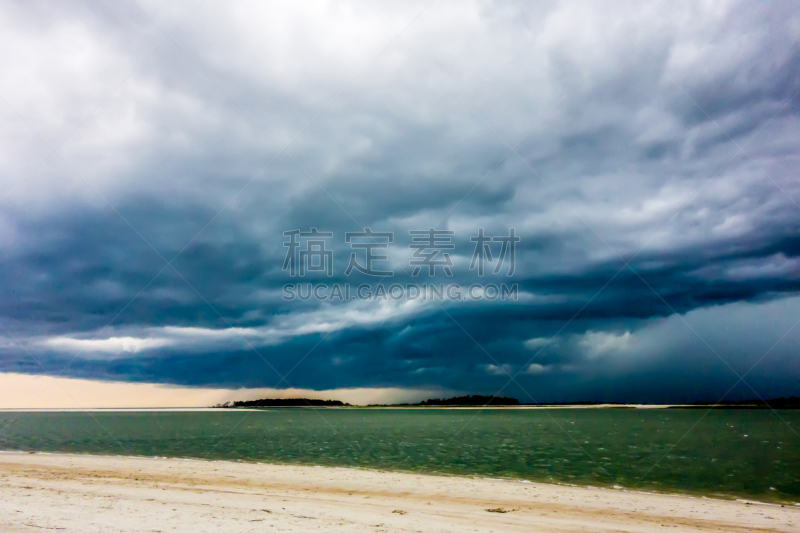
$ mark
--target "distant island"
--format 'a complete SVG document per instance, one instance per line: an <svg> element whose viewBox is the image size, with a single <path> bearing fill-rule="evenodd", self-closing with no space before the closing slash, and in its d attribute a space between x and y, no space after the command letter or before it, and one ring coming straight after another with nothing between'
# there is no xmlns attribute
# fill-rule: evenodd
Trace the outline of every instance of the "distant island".
<svg viewBox="0 0 800 533"><path fill-rule="evenodd" d="M257 407L345 407L351 405L337 400L326 400L299 398L291 398L289 399L263 399L247 401L241 401L227 402L214 406L218 408Z"/></svg>
<svg viewBox="0 0 800 533"><path fill-rule="evenodd" d="M516 398L496 397L476 395L463 396L441 399L437 398L433 399L429 399L415 404L395 404L395 406L450 406L454 407L461 406L518 406L522 405Z"/></svg>
<svg viewBox="0 0 800 533"><path fill-rule="evenodd" d="M451 407L468 406L472 407L479 406L518 406L522 405L517 399L513 398L484 396L478 395L469 395L442 399L436 398L413 404L370 405L366 407L381 407L444 406ZM288 399L260 399L256 400L227 402L213 406L214 408L265 407L351 407L351 405L337 400L325 400L301 398L292 398Z"/></svg>
<svg viewBox="0 0 800 533"><path fill-rule="evenodd" d="M501 407L585 407L590 406L626 408L634 407L634 405L614 402L581 401L575 402L524 404L514 398L477 395L469 395L441 399L437 398L430 399L416 403L388 404L372 404L364 406L356 406L337 400L326 400L302 398L274 399L260 399L256 400L227 402L213 406L215 408L241 408L282 407L372 407L376 408L399 407L482 407L486 406ZM690 404L661 405L665 407L675 409L800 409L800 398L794 396L786 398L778 398L765 401L759 400L731 401L724 401L716 403L700 401Z"/></svg>

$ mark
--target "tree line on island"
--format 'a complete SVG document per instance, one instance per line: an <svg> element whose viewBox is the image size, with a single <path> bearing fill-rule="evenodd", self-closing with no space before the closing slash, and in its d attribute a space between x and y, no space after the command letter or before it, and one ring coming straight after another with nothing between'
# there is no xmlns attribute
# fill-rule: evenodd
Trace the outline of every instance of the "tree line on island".
<svg viewBox="0 0 800 533"><path fill-rule="evenodd" d="M555 403L523 404L515 398L474 395L468 395L441 399L437 398L430 399L417 403L387 404L371 404L364 407L469 407L502 406L508 407L521 406L540 406L545 407L606 405L623 407L628 404L609 402L598 402L588 401ZM692 404L675 405L670 407L675 408L748 409L800 409L800 398L792 396L787 398L778 398L765 401L759 400L708 402L699 401ZM326 400L302 398L267 399L227 402L213 406L217 408L239 408L284 407L352 407L351 404L336 400Z"/></svg>
<svg viewBox="0 0 800 533"><path fill-rule="evenodd" d="M440 399L440 398L429 399L418 403L368 405L368 407L448 406L452 407L463 406L518 406L522 404L516 398L495 397L476 395L464 396ZM220 408L257 407L347 407L352 405L336 400L325 400L301 398L289 398L285 399L261 399L257 400L228 402L214 406Z"/></svg>

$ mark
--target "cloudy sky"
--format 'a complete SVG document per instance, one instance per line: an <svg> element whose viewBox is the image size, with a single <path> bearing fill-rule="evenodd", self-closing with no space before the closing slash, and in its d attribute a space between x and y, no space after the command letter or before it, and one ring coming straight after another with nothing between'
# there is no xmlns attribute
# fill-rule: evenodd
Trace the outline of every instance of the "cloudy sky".
<svg viewBox="0 0 800 533"><path fill-rule="evenodd" d="M587 400L669 402L797 395L800 381L800 123L800 6L792 2L447 1L249 2L132 0L125 2L5 2L0 9L0 376L4 406L38 405L56 390L99 391L77 402L147 404L158 389L167 404L203 404L229 395L314 394L354 401L409 399L454 393L498 394L530 402ZM344 235L367 227L396 236L378 267L394 270L388 283L517 283L517 301L283 300L286 283L377 283L381 279L345 272L351 251ZM331 231L332 276L312 272L300 281L283 269L286 230ZM411 230L453 230L452 275L411 275ZM514 272L480 276L469 268L478 227L491 236L518 234Z"/></svg>

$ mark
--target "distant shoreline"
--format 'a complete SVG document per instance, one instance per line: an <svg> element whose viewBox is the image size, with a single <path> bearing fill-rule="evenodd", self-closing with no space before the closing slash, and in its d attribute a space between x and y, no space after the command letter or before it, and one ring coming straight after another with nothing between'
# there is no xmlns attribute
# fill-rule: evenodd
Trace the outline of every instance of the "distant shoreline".
<svg viewBox="0 0 800 533"><path fill-rule="evenodd" d="M109 408L89 407L80 409L76 408L0 408L0 412L24 412L28 413L63 412L206 412L233 411L267 411L277 409L340 409L345 410L362 409L379 410L383 409L400 410L554 410L577 409L712 409L716 410L733 409L798 409L800 406L769 406L754 404L573 404L558 404L528 405L507 406L491 405L487 406L457 405L450 406L440 405L379 405L309 406L295 405L289 406L245 407L201 407L137 408L119 407Z"/></svg>
<svg viewBox="0 0 800 533"><path fill-rule="evenodd" d="M685 408L704 409L791 409L800 408L800 398L795 396L776 398L767 401L757 400L709 402L696 402L689 404L658 404L620 403L581 401L572 403L550 403L524 404L515 398L507 397L475 395L465 395L447 398L433 398L417 403L353 405L337 400L327 400L312 398L266 398L254 400L227 402L212 407L221 409L240 408L361 408L384 409L532 409L577 409L596 408L681 409Z"/></svg>
<svg viewBox="0 0 800 533"><path fill-rule="evenodd" d="M123 407L115 408L97 408L89 407L81 409L75 408L60 409L54 408L33 408L21 409L13 408L5 409L0 407L0 412L152 412L208 412L231 411L266 411L276 409L338 409L342 410L363 409L378 410L382 409L403 410L532 410L555 409L598 409L602 408L651 409L659 409L687 407L694 407L677 404L664 405L656 404L598 404L594 405L570 404L568 405L528 405L506 406L455 406L377 405L317 406L279 406L257 407L209 407L159 408L127 408Z"/></svg>
<svg viewBox="0 0 800 533"><path fill-rule="evenodd" d="M0 408L0 413L21 412L39 413L52 412L127 412L208 412L219 411L221 408L211 407L182 407L154 408L152 407L138 408L118 407L108 408L88 407L85 408ZM237 410L247 411L248 410L261 410L257 409L237 408Z"/></svg>

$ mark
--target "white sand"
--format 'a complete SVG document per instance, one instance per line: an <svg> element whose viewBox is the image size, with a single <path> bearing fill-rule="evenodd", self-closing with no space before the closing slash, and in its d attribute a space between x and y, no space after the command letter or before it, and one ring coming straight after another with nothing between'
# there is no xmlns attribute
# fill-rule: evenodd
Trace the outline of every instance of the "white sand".
<svg viewBox="0 0 800 533"><path fill-rule="evenodd" d="M171 532L322 531L345 532L449 532L584 531L588 532L711 531L800 531L800 507L758 504L597 488L585 488L495 480L375 472L360 470L163 459L11 453L0 452L0 532L56 530L82 532ZM508 512L488 512L499 508Z"/></svg>

